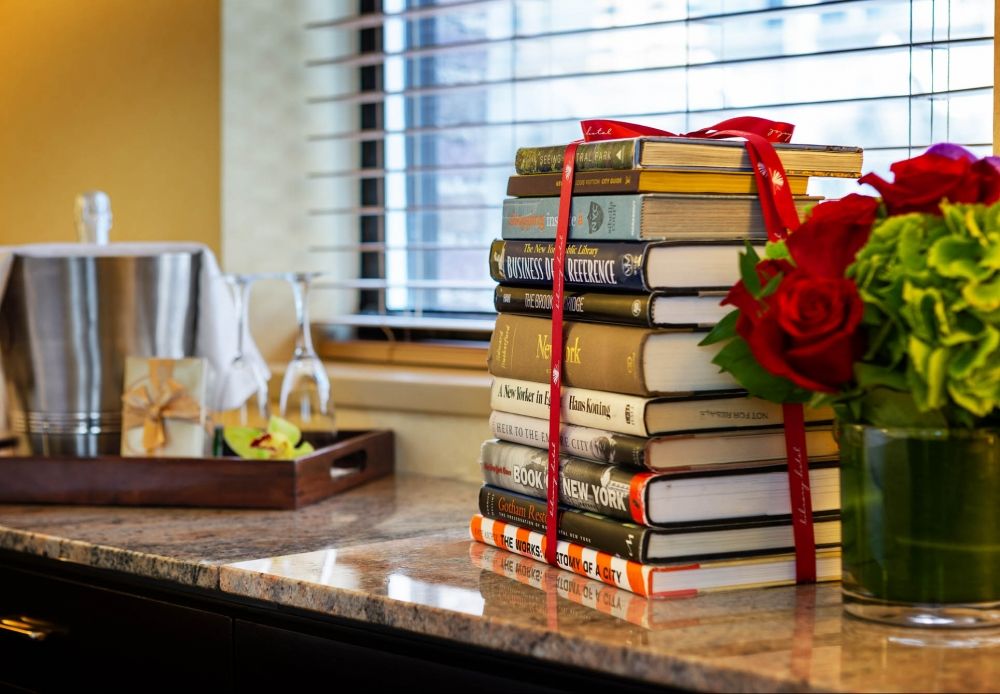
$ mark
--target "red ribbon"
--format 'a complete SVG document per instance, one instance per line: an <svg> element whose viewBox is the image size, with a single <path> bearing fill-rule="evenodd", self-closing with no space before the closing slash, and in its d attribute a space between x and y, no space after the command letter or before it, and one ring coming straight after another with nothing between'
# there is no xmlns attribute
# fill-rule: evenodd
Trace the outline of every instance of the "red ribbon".
<svg viewBox="0 0 1000 694"><path fill-rule="evenodd" d="M783 408L787 468L794 541L796 553L796 583L815 583L817 579L814 529L807 453L806 449L803 405L796 403L784 403Z"/></svg>
<svg viewBox="0 0 1000 694"><path fill-rule="evenodd" d="M794 128L791 124L754 117L736 117L712 126L681 135L636 124L602 119L581 121L584 139L570 143L565 150L553 263L553 292L551 330L549 437L546 496L547 508L545 559L549 564L556 564L560 475L559 455L560 449L561 383L563 347L563 294L566 248L575 173L576 152L580 142L650 136L717 139L717 138L743 137L754 173L764 221L769 240L776 241L784 238L800 225L783 166L773 147L772 142L789 142ZM796 557L796 580L800 583L816 582L815 545L804 426L804 412L801 404L785 404L783 408L785 427L786 449Z"/></svg>
<svg viewBox="0 0 1000 694"><path fill-rule="evenodd" d="M561 382L563 347L563 295L566 245L568 236L575 171L575 156L580 140L568 144L565 152L553 262L550 376L550 395L547 480L547 512L545 558L548 563L556 565L560 468L559 462L560 446Z"/></svg>
<svg viewBox="0 0 1000 694"><path fill-rule="evenodd" d="M775 241L785 238L788 232L796 230L800 224L787 182L787 176L779 157L772 146L772 142L790 142L795 125L749 116L726 119L713 126L683 134L677 134L645 126L618 121L598 119L581 121L586 141L653 136L714 139L738 137L744 140L755 178L763 216L769 239Z"/></svg>

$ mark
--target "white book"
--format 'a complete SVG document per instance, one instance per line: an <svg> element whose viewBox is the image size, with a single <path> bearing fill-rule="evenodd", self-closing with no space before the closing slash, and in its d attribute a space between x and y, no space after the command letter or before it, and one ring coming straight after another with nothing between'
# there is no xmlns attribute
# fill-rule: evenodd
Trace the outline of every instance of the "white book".
<svg viewBox="0 0 1000 694"><path fill-rule="evenodd" d="M561 422L643 437L660 434L773 426L783 424L782 405L748 397L742 390L689 395L646 397L563 386L562 391ZM549 384L501 377L494 377L491 390L491 409L547 420L549 415ZM833 421L832 410L807 410L807 421Z"/></svg>
<svg viewBox="0 0 1000 694"><path fill-rule="evenodd" d="M602 429L566 424L560 426L561 449L565 454L606 463L643 467L652 470L659 470L755 461L784 460L786 455L784 428L780 426L766 428L685 433L648 437L633 436ZM493 410L489 419L493 435L499 439L543 449L548 447L549 420ZM839 448L829 424L810 426L806 431L806 449L810 458L837 456Z"/></svg>

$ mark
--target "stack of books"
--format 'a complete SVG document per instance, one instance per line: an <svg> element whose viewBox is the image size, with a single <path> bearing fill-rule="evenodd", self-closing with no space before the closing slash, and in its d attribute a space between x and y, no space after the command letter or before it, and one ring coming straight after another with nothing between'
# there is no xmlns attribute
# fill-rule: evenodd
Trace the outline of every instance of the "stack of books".
<svg viewBox="0 0 1000 694"><path fill-rule="evenodd" d="M706 331L730 310L718 304L738 276L738 255L747 241L764 246L766 235L747 154L740 142L649 137L584 144L579 148L565 273L561 461L558 563L561 567L643 595L658 596L795 582L794 547L780 406L749 397L711 361L718 348L698 346ZM481 462L485 484L470 528L476 540L542 560L547 466L552 267L563 147L519 149L507 193L519 196L504 201L502 236L491 245L490 258L498 317L490 345L489 366L493 377L491 426L495 437L482 445ZM839 474L830 411L805 410L819 579L839 578ZM859 176L862 152L856 148L780 144L775 147L784 164L801 212L819 200L803 195L809 176Z"/></svg>

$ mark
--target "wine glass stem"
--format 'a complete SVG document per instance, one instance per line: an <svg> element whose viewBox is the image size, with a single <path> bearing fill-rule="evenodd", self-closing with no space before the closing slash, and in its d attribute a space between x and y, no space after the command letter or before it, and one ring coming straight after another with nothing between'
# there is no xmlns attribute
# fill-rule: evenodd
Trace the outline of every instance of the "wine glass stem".
<svg viewBox="0 0 1000 694"><path fill-rule="evenodd" d="M308 306L308 297L310 285L308 278L297 275L292 283L293 294L298 328L298 334L296 340L294 356L299 357L315 356L309 327Z"/></svg>
<svg viewBox="0 0 1000 694"><path fill-rule="evenodd" d="M241 359L244 355L244 332L246 328L248 296L249 283L243 278L235 278L234 283L233 299L235 306L235 310L237 318L236 353L235 359Z"/></svg>

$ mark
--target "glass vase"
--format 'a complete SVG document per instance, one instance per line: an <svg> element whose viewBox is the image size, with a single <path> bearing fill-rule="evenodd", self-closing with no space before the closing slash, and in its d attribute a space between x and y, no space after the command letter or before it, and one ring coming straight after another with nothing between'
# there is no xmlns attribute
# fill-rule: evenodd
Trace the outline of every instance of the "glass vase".
<svg viewBox="0 0 1000 694"><path fill-rule="evenodd" d="M859 617L908 626L935 627L997 626L1000 622L1000 429L889 429L853 424L840 424L843 555L843 595L846 612Z"/></svg>

